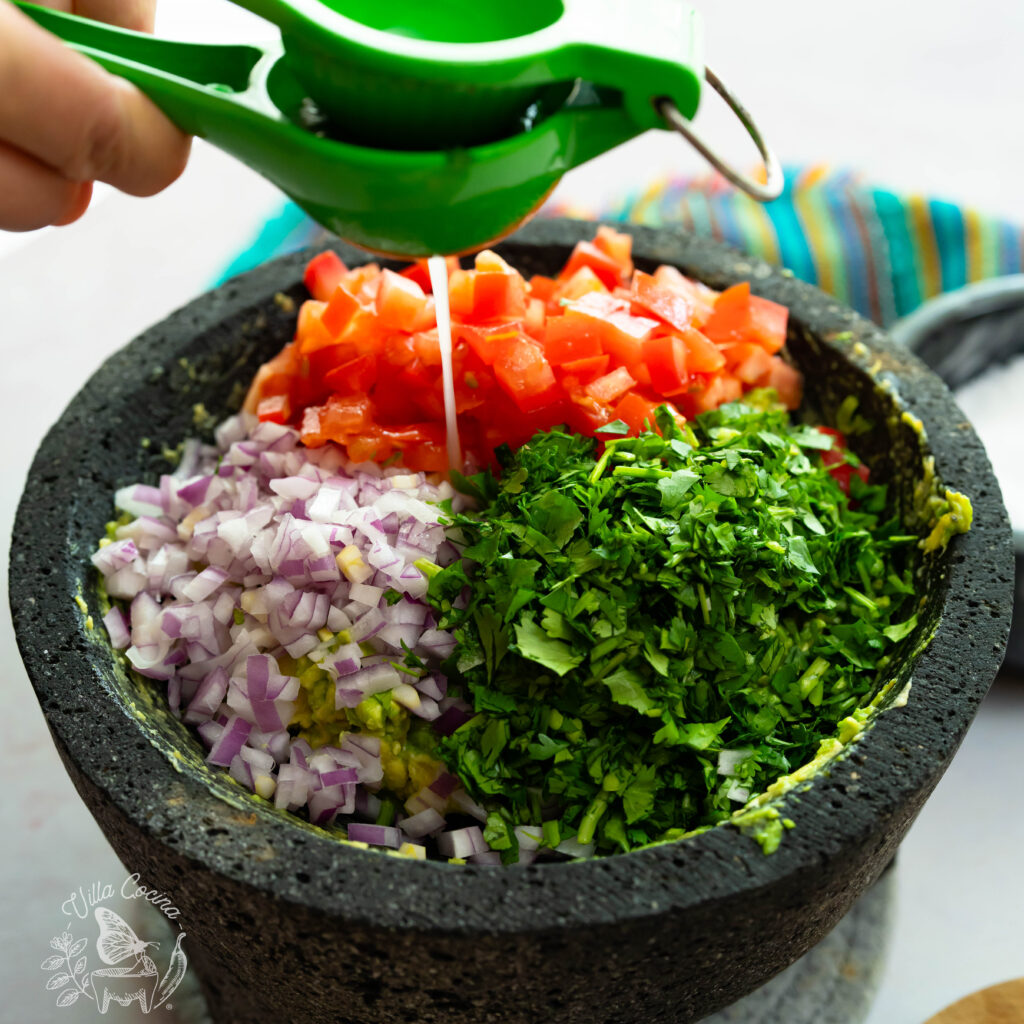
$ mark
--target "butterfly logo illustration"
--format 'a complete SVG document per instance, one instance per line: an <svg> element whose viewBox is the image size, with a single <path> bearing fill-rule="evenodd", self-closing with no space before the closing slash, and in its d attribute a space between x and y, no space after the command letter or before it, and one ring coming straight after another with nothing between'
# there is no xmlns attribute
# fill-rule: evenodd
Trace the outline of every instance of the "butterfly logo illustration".
<svg viewBox="0 0 1024 1024"><path fill-rule="evenodd" d="M140 966L148 973L152 962L145 950L150 946L159 947L159 943L142 941L127 922L115 912L105 907L97 907L93 913L99 927L99 935L96 941L97 952L102 960L110 966L114 966L133 955L141 961ZM151 969L155 971L155 964Z"/></svg>
<svg viewBox="0 0 1024 1024"><path fill-rule="evenodd" d="M126 1008L136 1002L144 1015L164 1005L171 1007L169 1000L185 977L188 960L183 948L184 932L177 933L163 978L147 951L149 947L159 948L159 942L141 940L134 930L120 915L105 906L93 907L99 934L95 944L98 955L106 966L90 972L87 965L87 938L74 939L69 928L50 940L51 953L41 964L42 970L49 972L46 989L57 993L56 1007L72 1006L79 998L93 1000L99 1013L107 1014L111 1002Z"/></svg>
<svg viewBox="0 0 1024 1024"><path fill-rule="evenodd" d="M159 976L156 965L146 951L149 946L157 946L159 943L142 941L120 915L105 907L98 907L93 911L100 931L95 945L100 958L110 966L91 972L91 982L99 1012L104 1015L112 1001L126 1007L137 1001L143 1013L148 1013L156 998ZM133 961L127 966L118 966L125 961Z"/></svg>

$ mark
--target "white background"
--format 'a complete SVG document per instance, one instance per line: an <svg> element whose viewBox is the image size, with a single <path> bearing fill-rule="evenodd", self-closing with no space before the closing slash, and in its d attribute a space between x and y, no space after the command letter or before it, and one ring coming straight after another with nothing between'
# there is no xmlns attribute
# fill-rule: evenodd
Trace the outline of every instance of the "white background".
<svg viewBox="0 0 1024 1024"><path fill-rule="evenodd" d="M708 62L738 91L786 163L817 162L862 170L875 183L949 198L1024 222L1021 54L1024 50L1024 6L1011 0L982 0L968 4L867 0L856 5L809 0L705 0ZM79 225L24 236L0 235L0 415L8 442L0 451L0 529L8 533L31 455L48 426L103 357L206 287L280 201L274 189L223 155L200 144L185 177L161 196L144 202L101 191L94 209ZM915 1024L973 989L1024 974L1024 899L1021 729L1024 724L1024 681L1005 680L990 697L957 759L900 852L898 925L887 975L869 1024ZM119 882L124 873L74 792L52 748L17 654L6 614L0 632L5 673L0 696L0 754L8 784L0 809L0 992L0 1020L92 1020L92 1006L57 1011L39 970L49 937L65 923L58 907L72 889L98 879ZM568 176L557 195L581 206L596 206L667 172L698 173L702 163L675 137L652 133ZM265 26L222 0L165 0L158 29L163 35L229 41L266 37ZM748 149L710 105L699 121L741 165L749 162Z"/></svg>

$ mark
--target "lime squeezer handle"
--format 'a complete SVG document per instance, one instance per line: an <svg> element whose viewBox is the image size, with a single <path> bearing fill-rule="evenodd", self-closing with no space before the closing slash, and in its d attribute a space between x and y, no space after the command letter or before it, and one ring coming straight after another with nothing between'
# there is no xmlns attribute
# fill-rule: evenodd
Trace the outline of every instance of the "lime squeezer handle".
<svg viewBox="0 0 1024 1024"><path fill-rule="evenodd" d="M654 101L667 97L687 120L696 114L704 76L702 19L694 8L674 0L581 0L564 0L564 14L552 29L562 37L560 49L553 54L552 68L556 73L563 68L570 76L621 91L624 109L640 130L666 127Z"/></svg>
<svg viewBox="0 0 1024 1024"><path fill-rule="evenodd" d="M113 73L136 84L186 133L203 137L218 136L241 107L267 114L274 114L272 106L251 89L255 68L277 56L272 48L252 45L227 45L177 42L114 27L19 0L14 5L42 27Z"/></svg>

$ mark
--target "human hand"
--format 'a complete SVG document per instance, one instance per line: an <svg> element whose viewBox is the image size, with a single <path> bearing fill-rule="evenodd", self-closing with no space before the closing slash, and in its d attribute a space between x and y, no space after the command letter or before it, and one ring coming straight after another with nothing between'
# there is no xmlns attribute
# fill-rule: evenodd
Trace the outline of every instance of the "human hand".
<svg viewBox="0 0 1024 1024"><path fill-rule="evenodd" d="M173 182L185 167L191 143L148 98L125 80L113 76L39 27L6 0L0 0L0 230L26 231L52 224L61 226L77 220L89 206L94 181L102 181L134 196L152 195ZM41 4L132 29L152 30L156 0L35 0Z"/></svg>

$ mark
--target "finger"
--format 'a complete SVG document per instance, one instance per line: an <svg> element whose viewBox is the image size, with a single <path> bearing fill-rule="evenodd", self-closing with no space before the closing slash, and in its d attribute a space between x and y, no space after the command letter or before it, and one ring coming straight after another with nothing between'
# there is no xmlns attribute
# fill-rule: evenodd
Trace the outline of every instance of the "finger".
<svg viewBox="0 0 1024 1024"><path fill-rule="evenodd" d="M54 222L54 226L60 227L70 225L82 217L87 210L91 202L94 186L93 182L76 183L78 195L68 213Z"/></svg>
<svg viewBox="0 0 1024 1024"><path fill-rule="evenodd" d="M156 0L37 0L40 6L68 13L72 13L120 27L139 31L152 32L155 19Z"/></svg>
<svg viewBox="0 0 1024 1024"><path fill-rule="evenodd" d="M0 229L11 231L29 231L53 224L67 224L78 218L87 208L92 189L91 183L77 183L69 182L51 169L18 150L0 143Z"/></svg>
<svg viewBox="0 0 1024 1024"><path fill-rule="evenodd" d="M156 0L76 0L73 7L74 13L121 27L138 31L151 32L154 26L156 5Z"/></svg>
<svg viewBox="0 0 1024 1024"><path fill-rule="evenodd" d="M67 47L5 2L0 2L0 90L0 138L39 160L72 181L102 180L132 195L151 195L173 182L185 167L190 141L138 90Z"/></svg>

